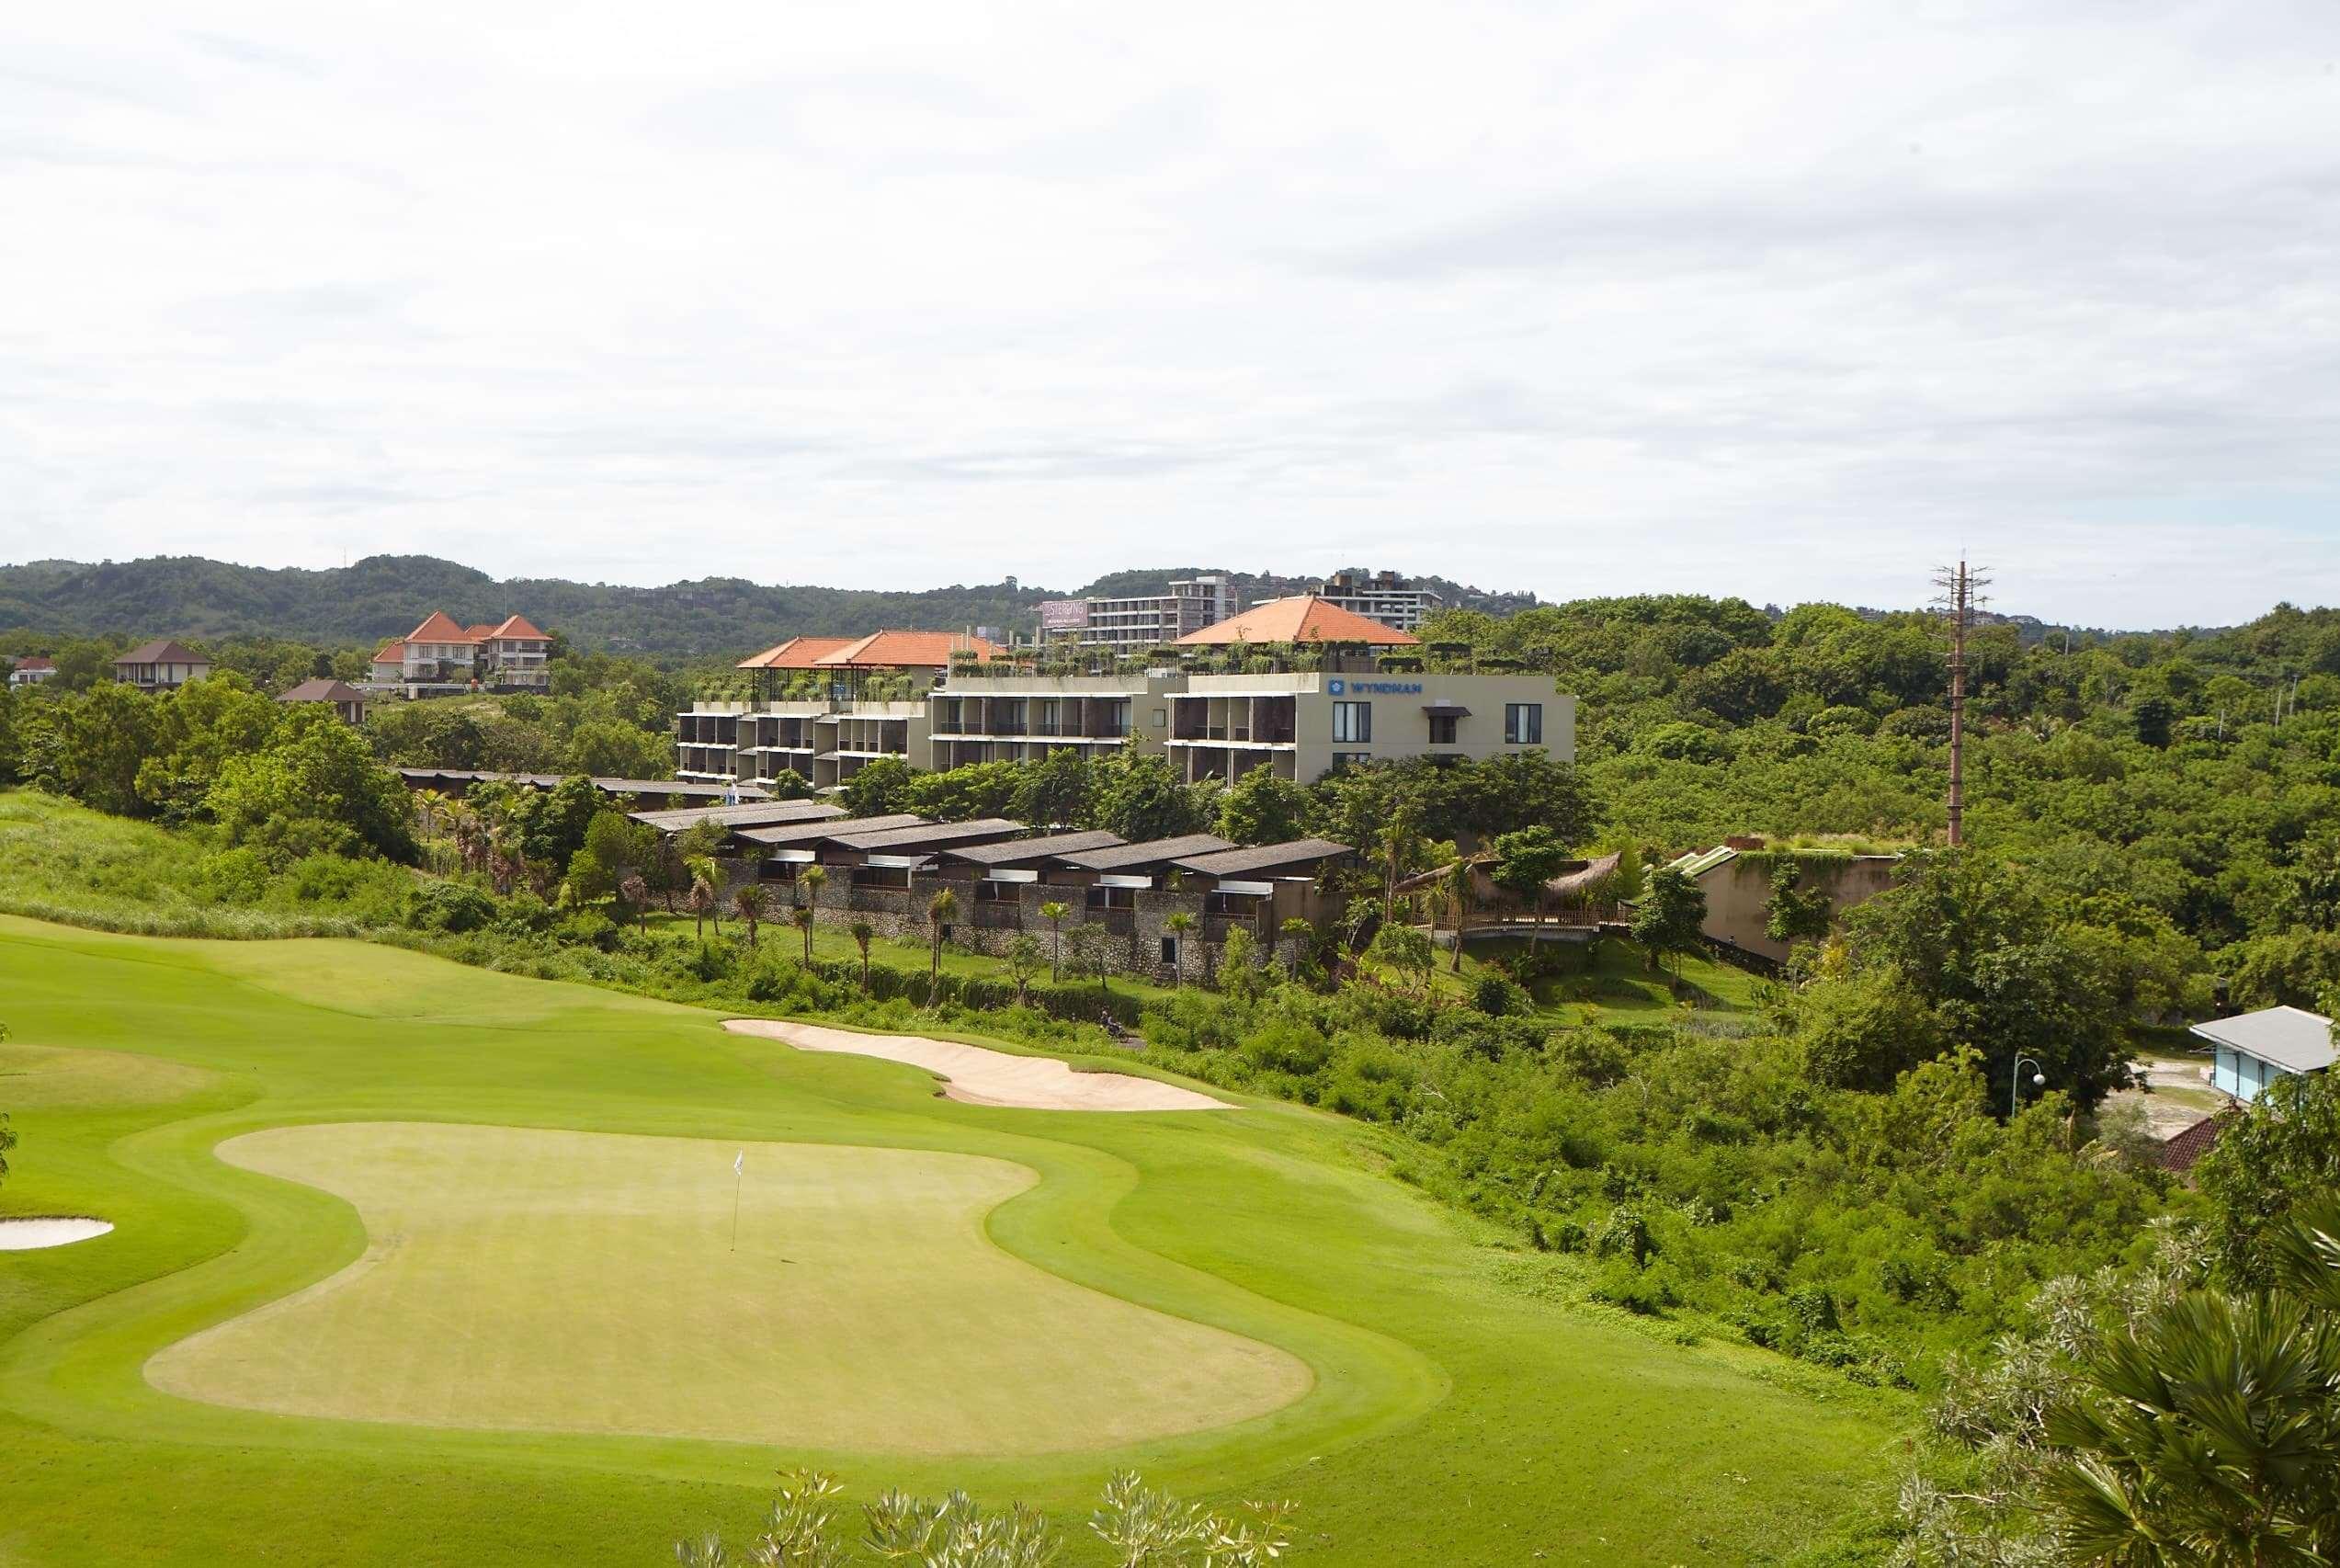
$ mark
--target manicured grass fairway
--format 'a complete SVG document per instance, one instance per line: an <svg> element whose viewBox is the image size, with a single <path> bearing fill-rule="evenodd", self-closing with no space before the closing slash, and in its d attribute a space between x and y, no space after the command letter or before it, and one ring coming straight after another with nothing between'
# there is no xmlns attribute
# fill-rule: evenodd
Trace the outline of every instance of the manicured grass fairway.
<svg viewBox="0 0 2340 1568"><path fill-rule="evenodd" d="M1753 1354L1667 1346L1508 1291L1453 1218L1383 1174L1390 1148L1369 1130L1289 1108L1134 1116L1019 1111L943 1101L916 1069L725 1034L714 1015L580 988L503 977L360 943L171 943L0 920L0 1100L23 1135L0 1213L95 1213L117 1221L111 1235L49 1252L0 1256L0 1562L649 1562L706 1526L745 1531L781 1462L832 1464L862 1494L891 1483L1084 1511L1104 1472L1127 1464L1192 1495L1280 1494L1300 1500L1309 1561L1345 1563L1739 1562L1783 1556L1882 1479L1888 1429L1849 1395L1825 1403L1746 1376ZM898 1352L938 1367L998 1353L1046 1368L1028 1389L892 1378L884 1346L820 1342L802 1306L759 1316L723 1306L720 1284L675 1278L710 1265L706 1198L663 1240L654 1222L587 1226L577 1208L691 1186L705 1156L721 1204L733 1149L837 1187L848 1167L898 1173L797 1264L855 1291L851 1333L924 1333ZM480 1407L434 1406L449 1426L251 1410L163 1392L242 1334L255 1360L242 1399L352 1400L535 1398L562 1403L561 1423L689 1433L754 1422L738 1440L472 1426ZM328 1279L398 1237L421 1264L413 1307L370 1316L380 1345L336 1338L330 1308L279 1339L302 1305L247 1315ZM541 1194L589 1261L551 1237L526 1260L462 1235L453 1187L510 1206ZM430 1341L484 1332L496 1303L513 1367L475 1394L413 1369ZM866 1308L885 1270L925 1268L1014 1282L1007 1298L936 1288L922 1309L876 1321ZM731 1346L745 1391L653 1339L732 1315L763 1337ZM1223 1372L1099 1399L1065 1368L1120 1361L1123 1386L1210 1346ZM395 1148L434 1122L447 1142L510 1165L402 1180ZM657 1152L562 1186L547 1151L642 1140ZM1289 1357L1312 1374L1304 1392L1261 1391ZM1033 1335L1077 1341L997 1351L1003 1321ZM671 1371L669 1389L625 1358L628 1336ZM546 1290L576 1300L579 1322L540 1317ZM506 1129L630 1136L541 1144ZM1039 1452L1085 1425L1098 1446ZM678 1292L676 1325L660 1323L660 1292ZM564 1394L531 1358L584 1386Z"/></svg>
<svg viewBox="0 0 2340 1568"><path fill-rule="evenodd" d="M437 1426L715 1437L810 1447L997 1455L1092 1449L1232 1423L1300 1399L1311 1383L1305 1364L1280 1350L1071 1284L992 1246L981 1228L985 1212L1033 1184L1027 1167L975 1155L820 1144L757 1144L437 1123L371 1122L278 1128L235 1138L220 1151L232 1164L334 1191L356 1205L370 1238L361 1259L316 1286L166 1349L149 1365L149 1381L186 1397L272 1411ZM741 1155L737 1246L733 1245L734 1153Z"/></svg>

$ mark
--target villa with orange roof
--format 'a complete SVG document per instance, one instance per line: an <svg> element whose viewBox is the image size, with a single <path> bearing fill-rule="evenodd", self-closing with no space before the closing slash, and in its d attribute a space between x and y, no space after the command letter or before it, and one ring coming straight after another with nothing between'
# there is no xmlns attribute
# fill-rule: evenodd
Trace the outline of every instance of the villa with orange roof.
<svg viewBox="0 0 2340 1568"><path fill-rule="evenodd" d="M540 693L548 689L550 636L521 615L511 615L494 624L460 625L442 611L435 611L404 637L386 642L371 659L370 682L377 687L404 687L411 697L476 688Z"/></svg>

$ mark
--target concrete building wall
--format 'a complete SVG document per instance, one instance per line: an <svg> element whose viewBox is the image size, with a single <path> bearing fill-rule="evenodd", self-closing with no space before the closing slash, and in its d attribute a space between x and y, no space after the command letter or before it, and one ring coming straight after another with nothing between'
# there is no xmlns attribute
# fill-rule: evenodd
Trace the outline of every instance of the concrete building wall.
<svg viewBox="0 0 2340 1568"><path fill-rule="evenodd" d="M1707 897L1707 916L1701 929L1709 938L1782 962L1789 956L1789 945L1774 940L1765 932L1776 857L1739 855L1713 868L1696 880ZM1800 857L1803 868L1801 888L1828 892L1835 916L1891 886L1897 858L1890 856L1829 857Z"/></svg>
<svg viewBox="0 0 2340 1568"><path fill-rule="evenodd" d="M1394 760L1415 756L1451 756L1481 760L1538 745L1556 760L1573 760L1575 698L1552 691L1550 676L1533 675L1313 673L1190 676L1174 702L1170 748L1185 778L1235 777L1257 766L1273 766L1281 776L1309 783L1340 762ZM1513 707L1538 710L1539 742L1506 741L1506 711ZM1443 705L1469 710L1455 719L1452 741L1435 740L1430 708ZM1358 740L1344 727L1360 708L1368 716L1369 739ZM1201 738L1186 740L1198 712L1203 717ZM1291 738L1261 742L1263 733Z"/></svg>

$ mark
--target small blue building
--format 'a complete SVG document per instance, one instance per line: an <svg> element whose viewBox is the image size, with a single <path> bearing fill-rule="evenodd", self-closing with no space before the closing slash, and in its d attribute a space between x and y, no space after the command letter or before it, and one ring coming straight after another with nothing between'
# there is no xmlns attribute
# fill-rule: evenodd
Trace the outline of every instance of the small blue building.
<svg viewBox="0 0 2340 1568"><path fill-rule="evenodd" d="M2340 1053L2334 1050L2331 1019L2296 1007L2280 1006L2194 1026L2189 1032L2209 1043L2215 1051L2211 1085L2240 1102L2248 1103L2278 1076L2321 1072L2331 1067Z"/></svg>

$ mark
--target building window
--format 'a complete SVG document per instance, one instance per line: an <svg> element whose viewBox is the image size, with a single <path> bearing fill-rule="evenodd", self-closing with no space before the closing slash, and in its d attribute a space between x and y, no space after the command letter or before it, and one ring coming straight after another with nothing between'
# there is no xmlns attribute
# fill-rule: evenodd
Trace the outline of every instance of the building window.
<svg viewBox="0 0 2340 1568"><path fill-rule="evenodd" d="M1542 744L1541 704L1507 704L1505 708L1505 740L1507 744Z"/></svg>
<svg viewBox="0 0 2340 1568"><path fill-rule="evenodd" d="M1335 752L1331 755L1331 766L1335 768L1346 766L1361 766L1369 762L1371 758L1370 753L1345 752Z"/></svg>
<svg viewBox="0 0 2340 1568"><path fill-rule="evenodd" d="M1174 967L1178 966L1178 938L1172 936L1163 936L1161 939L1161 960L1163 964Z"/></svg>
<svg viewBox="0 0 2340 1568"><path fill-rule="evenodd" d="M1432 744L1450 745L1458 744L1459 717L1452 714L1434 714L1429 717L1429 740Z"/></svg>
<svg viewBox="0 0 2340 1568"><path fill-rule="evenodd" d="M1333 740L1336 743L1369 744L1372 741L1371 705L1369 701L1335 702L1333 706Z"/></svg>

